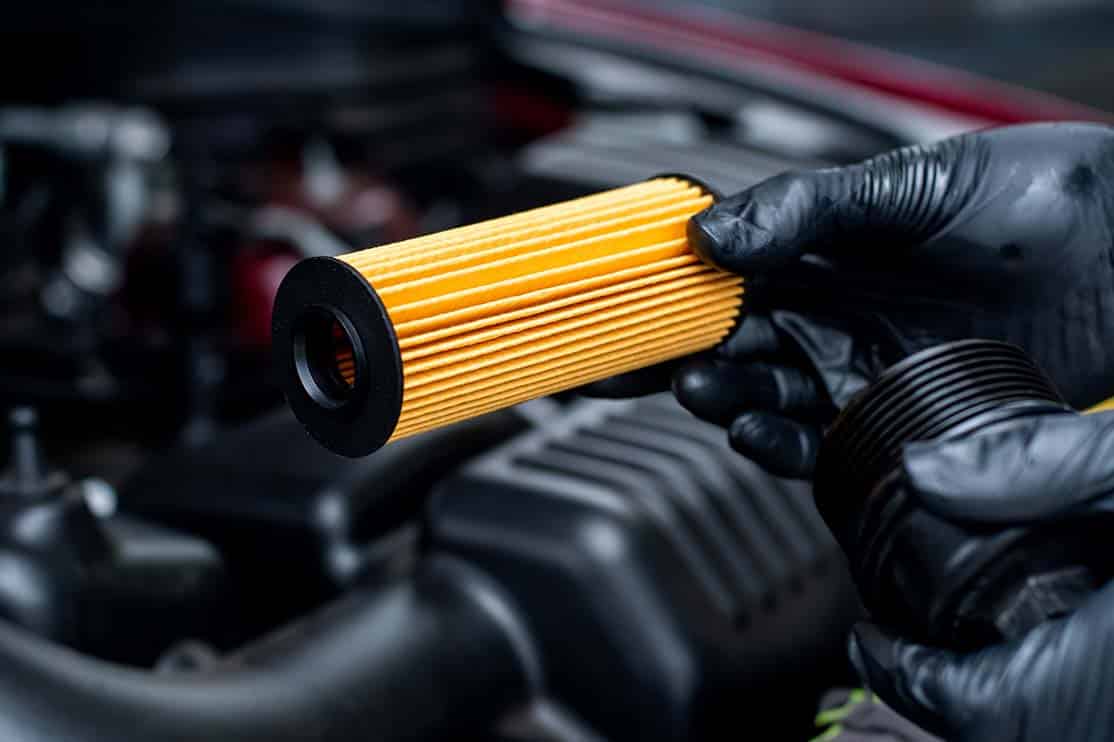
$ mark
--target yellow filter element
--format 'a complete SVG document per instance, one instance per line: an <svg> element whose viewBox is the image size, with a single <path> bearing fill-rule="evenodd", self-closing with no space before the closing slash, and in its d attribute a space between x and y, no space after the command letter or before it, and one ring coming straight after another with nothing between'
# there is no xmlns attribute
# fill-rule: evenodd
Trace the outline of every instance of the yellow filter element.
<svg viewBox="0 0 1114 742"><path fill-rule="evenodd" d="M641 183L501 218L332 258L311 258L294 266L279 289L274 312L274 351L284 390L294 412L313 436L333 451L350 456L366 455L393 440L715 346L731 330L738 318L743 290L741 280L702 262L690 247L685 233L689 218L714 202L707 188L681 176L664 176Z"/></svg>

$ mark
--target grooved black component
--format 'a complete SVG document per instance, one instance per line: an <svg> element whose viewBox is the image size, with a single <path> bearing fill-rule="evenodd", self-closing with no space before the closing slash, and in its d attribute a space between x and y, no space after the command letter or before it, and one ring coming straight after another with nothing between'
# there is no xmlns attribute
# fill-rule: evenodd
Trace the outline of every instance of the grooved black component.
<svg viewBox="0 0 1114 742"><path fill-rule="evenodd" d="M906 443L950 439L986 432L1019 417L1074 414L1045 375L1019 348L997 341L969 340L938 345L913 355L886 371L880 379L853 399L829 429L820 452L815 482L817 506L848 556L860 593L876 619L929 642L956 647L974 647L1023 635L1035 625L1071 611L1093 587L1109 577L1108 518L1077 522L1064 518L1049 523L1005 525L995 528L945 518L923 506L901 477L901 452Z"/></svg>
<svg viewBox="0 0 1114 742"><path fill-rule="evenodd" d="M915 354L890 368L878 381L865 389L845 407L826 434L815 477L818 506L835 530L848 517L847 510L859 506L855 498L864 496L899 464L902 447L908 442L933 439L945 434L954 436L1020 415L1070 408L1040 369L1018 347L996 341L974 339L940 345Z"/></svg>
<svg viewBox="0 0 1114 742"><path fill-rule="evenodd" d="M625 401L583 400L471 463L438 490L427 517L429 547L472 561L501 582L521 605L541 646L551 693L608 738L649 740L714 738L724 722L745 715L752 720L766 703L798 704L802 719L810 718L816 696L809 696L811 678L844 661L843 643L858 606L839 550L812 503L806 484L775 479L730 449L723 430L693 418L667 395ZM785 727L766 730L771 738L786 738Z"/></svg>

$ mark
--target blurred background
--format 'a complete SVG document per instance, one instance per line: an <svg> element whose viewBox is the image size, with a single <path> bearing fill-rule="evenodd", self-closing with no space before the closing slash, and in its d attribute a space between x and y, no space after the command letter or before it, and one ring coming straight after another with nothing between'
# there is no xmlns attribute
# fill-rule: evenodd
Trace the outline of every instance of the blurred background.
<svg viewBox="0 0 1114 742"><path fill-rule="evenodd" d="M391 585L412 585L439 558L461 559L494 578L535 645L546 681L527 683L494 665L497 653L467 658L467 672L391 701L414 712L388 725L373 713L336 738L703 739L723 722L768 730L763 739L802 739L823 688L854 681L843 660L843 638L859 607L844 566L802 483L778 481L730 454L721 432L693 421L666 397L619 404L565 395L397 443L364 460L340 459L318 448L289 414L270 374L270 310L281 277L299 258L339 254L673 172L685 172L729 193L785 170L851 162L891 148L981 127L1037 120L1111 121L1114 7L1089 0L779 1L427 0L216 0L98 3L41 0L6 4L0 30L0 401L9 414L7 468L0 478L0 619L80 652L65 661L18 664L21 679L37 677L66 705L66 674L109 672L99 659L159 674L217 669L265 636L338 600L378 602ZM307 686L367 699L394 681L385 672L422 674L422 654L411 661L368 661ZM289 629L287 639L251 655L261 668L291 643L407 631L356 610L332 621L368 621L365 632ZM577 540L601 522L626 550L617 559L602 540ZM765 701L793 698L793 722L770 718ZM41 732L47 722L22 706L14 716ZM90 708L111 708L131 691L118 688ZM491 709L457 693L462 684L492 700ZM655 513L611 522L622 508ZM245 729L267 729L246 714Z"/></svg>
<svg viewBox="0 0 1114 742"><path fill-rule="evenodd" d="M719 2L711 0L699 4L714 11L737 13L832 35L1066 97L1110 111L1114 101L1107 79L1113 62L1108 38L1114 19L1114 8L1101 0L951 0L890 3L877 0L858 2L822 2L809 0L782 2Z"/></svg>

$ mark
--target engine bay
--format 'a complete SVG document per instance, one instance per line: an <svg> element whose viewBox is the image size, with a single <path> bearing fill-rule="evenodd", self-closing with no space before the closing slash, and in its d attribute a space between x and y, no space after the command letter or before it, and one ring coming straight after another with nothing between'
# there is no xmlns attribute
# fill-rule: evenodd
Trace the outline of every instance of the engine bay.
<svg viewBox="0 0 1114 742"><path fill-rule="evenodd" d="M285 407L268 361L272 301L281 277L299 258L344 253L682 170L729 194L784 170L851 162L894 146L947 134L966 122L819 92L813 84L689 60L672 50L572 34L514 2L509 12L463 3L359 4L285 4L151 8L134 4L73 18L73 46L35 80L11 80L0 104L0 232L4 237L0 370L10 453L0 487L0 731L18 740L715 739L725 723L763 739L803 739L824 689L852 682L843 641L860 608L843 557L815 510L807 485L773 477L731 451L721 430L692 418L667 396L617 402L561 394L401 440L364 459L342 459L313 442ZM50 8L26 10L24 39L32 45L56 19ZM114 43L128 52L105 61Z"/></svg>

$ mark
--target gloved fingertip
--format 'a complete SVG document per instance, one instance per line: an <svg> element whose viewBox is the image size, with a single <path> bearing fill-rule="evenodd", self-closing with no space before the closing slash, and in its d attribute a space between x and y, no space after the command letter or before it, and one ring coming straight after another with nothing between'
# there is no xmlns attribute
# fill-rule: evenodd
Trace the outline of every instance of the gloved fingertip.
<svg viewBox="0 0 1114 742"><path fill-rule="evenodd" d="M1057 414L1026 417L984 433L952 440L921 441L903 446L902 470L920 500L928 509L945 518L984 523L1012 523L1041 521L1066 513L1109 492L1109 461L1114 460L1114 418Z"/></svg>
<svg viewBox="0 0 1114 742"><path fill-rule="evenodd" d="M763 221L776 218L769 206L754 192L765 187L760 185L748 191L738 194L697 214L690 219L687 226L688 241L693 251L706 262L720 269L740 274L751 274L779 266L797 257L799 251L775 249L777 234L773 226L764 226Z"/></svg>
<svg viewBox="0 0 1114 742"><path fill-rule="evenodd" d="M707 359L698 359L684 365L672 379L672 390L680 404L698 417L713 422L722 423L729 419L731 410L724 410L721 372L715 362Z"/></svg>
<svg viewBox="0 0 1114 742"><path fill-rule="evenodd" d="M715 212L716 207L712 206L693 216L689 221L686 228L688 242L692 250L705 262L716 267L724 268L719 262L718 255L724 240L723 225L723 220L718 218Z"/></svg>
<svg viewBox="0 0 1114 742"><path fill-rule="evenodd" d="M729 427L729 442L734 450L754 461L775 476L797 479L807 479L813 475L819 443L819 431L774 414L755 411L745 413L736 417Z"/></svg>
<svg viewBox="0 0 1114 742"><path fill-rule="evenodd" d="M748 313L738 324L729 336L715 350L721 357L733 360L742 361L764 356L771 356L782 350L782 340L776 328L768 316Z"/></svg>

